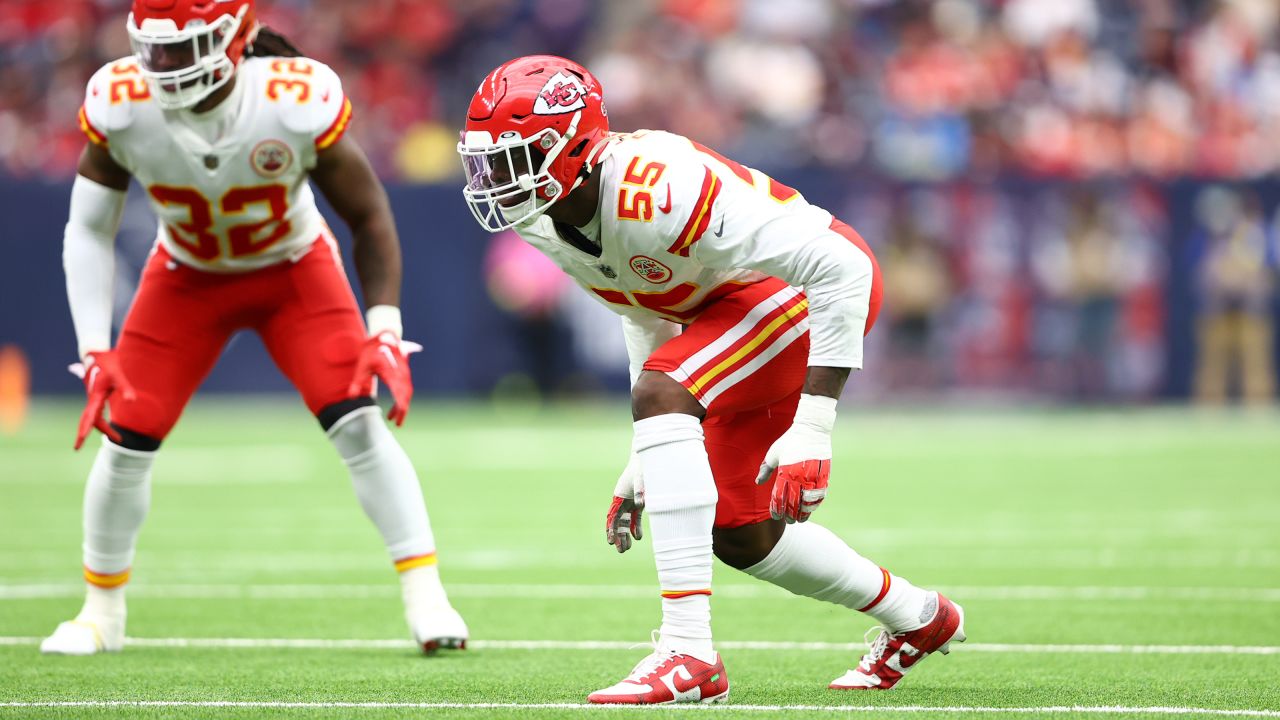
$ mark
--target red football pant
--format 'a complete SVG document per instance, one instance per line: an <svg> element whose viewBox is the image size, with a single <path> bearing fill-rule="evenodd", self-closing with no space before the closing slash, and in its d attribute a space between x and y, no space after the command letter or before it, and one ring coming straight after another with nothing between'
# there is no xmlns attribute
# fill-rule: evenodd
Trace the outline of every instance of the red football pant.
<svg viewBox="0 0 1280 720"><path fill-rule="evenodd" d="M677 336L660 347L644 364L645 369L664 372L687 388L707 410L703 425L707 451L719 496L714 527L733 528L768 520L773 480L758 486L754 482L768 449L791 425L808 370L809 341L807 304L803 293L774 277L736 291L712 304ZM835 220L831 228L850 240L872 259L873 279L864 334L872 329L881 307L883 286L878 265L867 244L848 225Z"/></svg>
<svg viewBox="0 0 1280 720"><path fill-rule="evenodd" d="M136 400L127 402L118 392L110 399L111 421L121 427L161 441L176 423L192 394L210 371L233 332L248 328L258 333L278 367L297 388L312 413L351 397L347 392L366 331L361 314L334 247L323 237L299 258L251 272L224 274L200 271L174 261L162 247L158 247L144 269L137 294L122 327L117 350L124 372L137 391ZM372 392L371 380L362 392Z"/></svg>

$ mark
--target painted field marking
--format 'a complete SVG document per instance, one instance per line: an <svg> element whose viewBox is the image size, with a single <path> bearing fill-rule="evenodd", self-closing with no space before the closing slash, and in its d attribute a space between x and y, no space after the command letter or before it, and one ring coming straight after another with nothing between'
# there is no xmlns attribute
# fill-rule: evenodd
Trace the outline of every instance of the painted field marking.
<svg viewBox="0 0 1280 720"><path fill-rule="evenodd" d="M1280 602L1280 588L1113 586L943 586L937 588L950 596L963 600L1026 601L1142 601L1151 600L1245 602L1271 603ZM135 583L129 589L130 597L166 599L337 599L399 598L401 591L397 584L160 584ZM515 598L652 599L657 595L654 585L452 583L447 586L450 596L474 598ZM0 585L0 600L79 598L85 593L83 583L30 583ZM715 588L718 597L745 598L790 598L791 594L777 587L763 583L749 584L720 583Z"/></svg>
<svg viewBox="0 0 1280 720"><path fill-rule="evenodd" d="M1234 709L1185 707L1065 706L1016 707L924 706L764 705L725 704L714 705L689 704L631 707L626 709L646 711L708 711L869 713L1026 714L1063 714L1068 713L1099 714L1203 715L1237 717L1280 717L1280 710ZM568 703L459 703L437 702L332 702L224 701L89 700L88 701L0 702L0 708L147 708L152 707L173 708L354 709L406 709L547 710L615 711L622 709L617 706Z"/></svg>
<svg viewBox="0 0 1280 720"><path fill-rule="evenodd" d="M1049 654L1141 654L1280 655L1280 646L1188 645L1057 644L965 643L961 649L966 652ZM408 639L247 638L128 638L125 644L135 647L168 648L229 648L252 649L271 648L294 649L411 649L416 646ZM481 640L469 641L468 646L475 649L512 650L627 650L639 647L635 642L600 640L575 641L563 640ZM716 647L726 650L813 651L861 651L867 646L863 643L810 642L800 641L728 641L716 641ZM31 636L0 636L0 646L36 646L42 638Z"/></svg>

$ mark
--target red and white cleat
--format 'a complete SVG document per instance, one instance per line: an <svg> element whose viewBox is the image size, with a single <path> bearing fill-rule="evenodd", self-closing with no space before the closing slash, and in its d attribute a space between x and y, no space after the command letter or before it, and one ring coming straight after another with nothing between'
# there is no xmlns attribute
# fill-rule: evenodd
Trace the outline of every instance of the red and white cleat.
<svg viewBox="0 0 1280 720"><path fill-rule="evenodd" d="M708 663L686 654L677 654L664 648L659 644L652 653L641 661L623 681L588 695L589 703L638 705L684 703L719 703L728 699L729 683L722 659L717 652L714 663Z"/></svg>
<svg viewBox="0 0 1280 720"><path fill-rule="evenodd" d="M891 690L906 673L928 654L936 652L948 655L951 642L965 642L963 608L936 592L937 606L932 620L920 628L895 635L883 628L871 628L881 630L857 666L829 684L829 689L848 690Z"/></svg>

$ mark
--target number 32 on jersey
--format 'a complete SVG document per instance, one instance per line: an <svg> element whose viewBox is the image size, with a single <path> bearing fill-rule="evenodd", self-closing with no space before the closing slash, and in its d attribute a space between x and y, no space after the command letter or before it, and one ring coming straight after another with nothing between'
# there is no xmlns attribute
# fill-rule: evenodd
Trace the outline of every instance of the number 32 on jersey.
<svg viewBox="0 0 1280 720"><path fill-rule="evenodd" d="M264 205L270 214L265 220L246 222L227 227L226 234L228 255L233 258L257 255L290 234L291 226L285 216L288 210L287 189L282 183L249 187L234 187L225 192L218 203L219 209L224 216L244 213L251 205ZM212 202L194 188L162 185L152 185L147 191L157 203L166 206L185 206L189 217L185 222L165 223L173 241L201 260L210 261L223 255L223 246L218 235L211 231L215 222Z"/></svg>

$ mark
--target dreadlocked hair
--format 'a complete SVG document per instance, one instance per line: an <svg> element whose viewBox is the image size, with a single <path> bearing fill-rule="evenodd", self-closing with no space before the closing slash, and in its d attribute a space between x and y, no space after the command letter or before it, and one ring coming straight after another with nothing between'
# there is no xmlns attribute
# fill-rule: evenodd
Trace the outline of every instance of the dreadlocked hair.
<svg viewBox="0 0 1280 720"><path fill-rule="evenodd" d="M303 53L296 48L291 41L275 30L266 26L261 25L252 44L246 50L246 55L252 57L302 57Z"/></svg>

